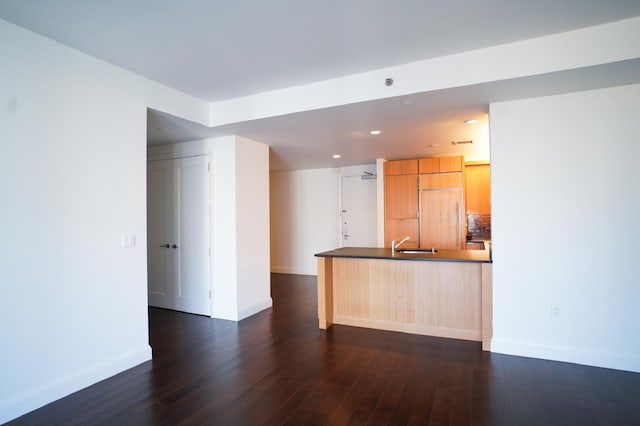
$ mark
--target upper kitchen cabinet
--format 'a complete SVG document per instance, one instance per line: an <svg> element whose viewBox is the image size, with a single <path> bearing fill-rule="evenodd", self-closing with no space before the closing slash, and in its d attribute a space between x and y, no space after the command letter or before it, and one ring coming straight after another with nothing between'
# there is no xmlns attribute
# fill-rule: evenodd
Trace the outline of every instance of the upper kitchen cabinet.
<svg viewBox="0 0 640 426"><path fill-rule="evenodd" d="M408 159L406 160L402 160L388 161L384 163L384 176L403 175L414 175L418 173L418 159Z"/></svg>
<svg viewBox="0 0 640 426"><path fill-rule="evenodd" d="M419 242L419 231L418 213L419 209L418 192L418 159L389 161L384 164L385 177L384 181L385 231L385 247L389 247L392 240L399 239L409 236L412 240L404 247L417 247Z"/></svg>
<svg viewBox="0 0 640 426"><path fill-rule="evenodd" d="M463 164L463 156L455 156L453 157L443 157L421 158L418 161L418 174L430 174L456 172L462 172Z"/></svg>
<svg viewBox="0 0 640 426"><path fill-rule="evenodd" d="M393 175L385 177L385 219L416 219L418 216L418 177L415 173L411 175Z"/></svg>
<svg viewBox="0 0 640 426"><path fill-rule="evenodd" d="M467 164L465 167L465 205L467 214L491 214L490 193L490 164Z"/></svg>

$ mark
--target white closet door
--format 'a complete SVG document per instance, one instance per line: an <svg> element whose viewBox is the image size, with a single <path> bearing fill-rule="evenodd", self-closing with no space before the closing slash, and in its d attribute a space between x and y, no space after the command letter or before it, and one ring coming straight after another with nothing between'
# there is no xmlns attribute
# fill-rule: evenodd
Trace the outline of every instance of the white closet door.
<svg viewBox="0 0 640 426"><path fill-rule="evenodd" d="M150 162L148 166L148 277L149 305L203 315L211 315L210 290L211 286L209 249L210 245L209 186L208 155L178 159Z"/></svg>
<svg viewBox="0 0 640 426"><path fill-rule="evenodd" d="M210 259L209 254L210 240L208 156L200 156L175 160L176 164L174 179L176 201L174 205L174 226L175 238L171 250L175 256L177 274L175 290L175 309L187 312L205 315L211 315L211 304L209 296L210 286ZM173 248L174 243L178 248Z"/></svg>
<svg viewBox="0 0 640 426"><path fill-rule="evenodd" d="M175 309L173 284L175 272L171 260L171 255L169 248L173 218L173 161L155 161L148 164L147 173L147 235L148 244L147 251L148 273L148 305L164 308Z"/></svg>

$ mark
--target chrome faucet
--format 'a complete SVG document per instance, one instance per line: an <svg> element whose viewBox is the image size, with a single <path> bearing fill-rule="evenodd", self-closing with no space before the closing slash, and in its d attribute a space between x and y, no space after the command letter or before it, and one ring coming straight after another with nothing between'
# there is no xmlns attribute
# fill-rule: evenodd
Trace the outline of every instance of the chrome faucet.
<svg viewBox="0 0 640 426"><path fill-rule="evenodd" d="M410 238L409 236L405 236L400 242L396 244L396 240L393 240L391 243L391 253L393 257L395 255L395 251L405 242L410 240Z"/></svg>

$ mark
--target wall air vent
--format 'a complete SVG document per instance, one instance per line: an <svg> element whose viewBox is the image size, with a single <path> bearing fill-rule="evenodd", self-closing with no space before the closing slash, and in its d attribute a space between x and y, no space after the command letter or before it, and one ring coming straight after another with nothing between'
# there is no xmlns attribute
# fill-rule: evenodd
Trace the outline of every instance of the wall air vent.
<svg viewBox="0 0 640 426"><path fill-rule="evenodd" d="M474 142L471 140L464 140L462 141L451 141L451 144L454 145L472 144Z"/></svg>

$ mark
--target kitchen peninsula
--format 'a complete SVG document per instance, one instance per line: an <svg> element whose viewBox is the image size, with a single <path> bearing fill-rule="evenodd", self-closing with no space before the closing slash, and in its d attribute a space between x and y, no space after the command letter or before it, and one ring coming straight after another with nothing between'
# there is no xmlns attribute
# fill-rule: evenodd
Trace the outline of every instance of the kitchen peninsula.
<svg viewBox="0 0 640 426"><path fill-rule="evenodd" d="M483 350L489 350L492 328L492 269L490 249L480 250L439 250L434 253L407 253L399 251L392 255L390 248L342 248L316 254L318 265L318 308L319 328L325 329L337 324L444 337L481 341Z"/></svg>

